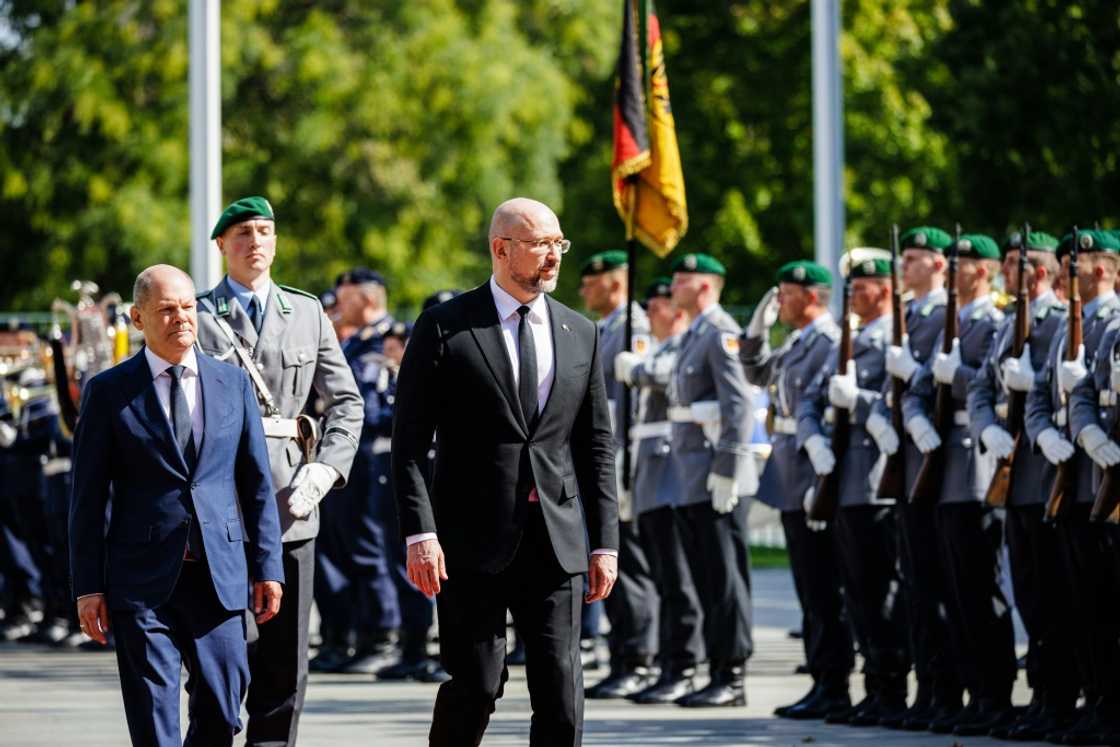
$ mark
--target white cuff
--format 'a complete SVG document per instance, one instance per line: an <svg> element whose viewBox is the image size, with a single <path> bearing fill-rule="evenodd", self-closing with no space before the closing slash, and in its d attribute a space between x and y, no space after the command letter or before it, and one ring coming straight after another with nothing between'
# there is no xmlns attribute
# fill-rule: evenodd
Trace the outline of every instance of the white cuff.
<svg viewBox="0 0 1120 747"><path fill-rule="evenodd" d="M438 539L436 533L432 532L428 532L406 536L406 545L412 545L419 542Z"/></svg>
<svg viewBox="0 0 1120 747"><path fill-rule="evenodd" d="M591 555L609 555L614 557L618 557L618 551L610 549L597 549L593 551L592 550Z"/></svg>

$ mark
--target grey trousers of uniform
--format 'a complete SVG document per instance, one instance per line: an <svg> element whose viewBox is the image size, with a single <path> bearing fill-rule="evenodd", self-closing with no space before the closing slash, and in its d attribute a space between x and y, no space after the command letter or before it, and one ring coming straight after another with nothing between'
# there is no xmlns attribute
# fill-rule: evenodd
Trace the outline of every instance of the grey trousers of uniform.
<svg viewBox="0 0 1120 747"><path fill-rule="evenodd" d="M660 660L663 667L674 673L694 667L703 660L704 652L701 605L685 548L681 538L680 520L675 509L669 505L643 513L638 519L641 538L661 600L660 616Z"/></svg>
<svg viewBox="0 0 1120 747"><path fill-rule="evenodd" d="M303 706L308 677L308 643L310 612L312 600L316 541L312 538L293 542L284 542L282 546L285 581L280 611L273 619L259 626L257 640L249 645L249 664L251 679L245 706L249 715L246 744L255 747L281 747L295 744L299 719Z"/></svg>
<svg viewBox="0 0 1120 747"><path fill-rule="evenodd" d="M618 578L610 596L605 600L605 610L612 627L608 637L612 670L617 671L629 663L644 663L656 655L658 650L658 616L660 602L648 560L639 535L639 527L636 521L619 521L620 542Z"/></svg>

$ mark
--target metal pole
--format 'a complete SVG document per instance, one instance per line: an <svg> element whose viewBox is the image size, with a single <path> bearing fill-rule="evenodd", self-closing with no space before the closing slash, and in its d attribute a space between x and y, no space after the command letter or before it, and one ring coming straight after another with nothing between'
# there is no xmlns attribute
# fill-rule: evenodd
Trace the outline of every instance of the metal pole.
<svg viewBox="0 0 1120 747"><path fill-rule="evenodd" d="M190 207L190 272L198 290L209 289L219 282L222 276L221 258L214 242L209 239L209 234L221 211L221 105L220 78L220 0L190 0L189 7Z"/></svg>
<svg viewBox="0 0 1120 747"><path fill-rule="evenodd" d="M816 261L832 270L835 277L839 278L839 259L843 252L845 226L843 180L842 80L839 53L840 15L840 0L812 0L811 11L812 33L813 142L814 156L814 232ZM834 315L839 311L839 294L834 294L832 302Z"/></svg>

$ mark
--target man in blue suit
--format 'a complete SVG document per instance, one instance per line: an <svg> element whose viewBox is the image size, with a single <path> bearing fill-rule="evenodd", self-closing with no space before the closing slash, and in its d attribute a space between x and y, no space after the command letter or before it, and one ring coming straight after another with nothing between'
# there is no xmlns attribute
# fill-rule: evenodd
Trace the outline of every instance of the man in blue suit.
<svg viewBox="0 0 1120 747"><path fill-rule="evenodd" d="M134 745L180 745L179 686L181 665L187 666L191 714L185 745L231 745L240 727L240 705L249 683L244 612L251 596L257 623L265 623L279 611L283 577L279 524L261 415L248 376L238 368L196 353L195 290L190 278L177 268L159 264L142 272L135 281L132 321L145 337L145 350L91 379L84 393L75 437L70 522L71 571L82 631L103 644L110 626L115 633L117 658L130 736Z"/></svg>

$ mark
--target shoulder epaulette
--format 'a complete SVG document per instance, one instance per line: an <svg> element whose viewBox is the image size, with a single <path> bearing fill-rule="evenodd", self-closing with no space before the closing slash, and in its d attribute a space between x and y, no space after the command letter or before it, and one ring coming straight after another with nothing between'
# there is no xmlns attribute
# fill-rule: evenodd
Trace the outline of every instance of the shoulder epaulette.
<svg viewBox="0 0 1120 747"><path fill-rule="evenodd" d="M307 297L319 303L319 298L315 295L307 291L297 288L285 285L278 285L278 287L285 291Z"/></svg>

